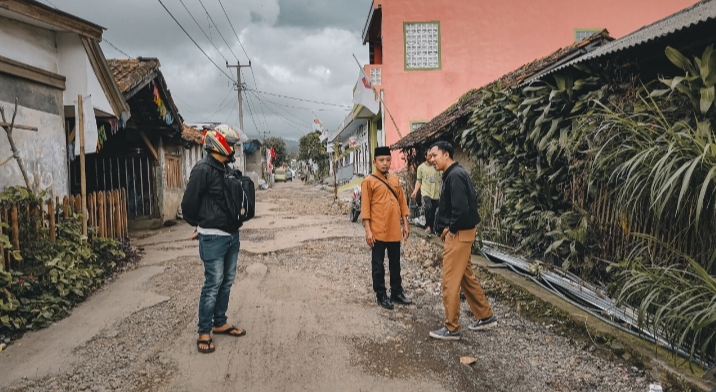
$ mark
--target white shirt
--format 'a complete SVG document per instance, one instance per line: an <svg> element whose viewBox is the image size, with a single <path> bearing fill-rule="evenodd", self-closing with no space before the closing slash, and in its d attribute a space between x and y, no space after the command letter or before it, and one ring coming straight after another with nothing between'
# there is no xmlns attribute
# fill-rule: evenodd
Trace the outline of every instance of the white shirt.
<svg viewBox="0 0 716 392"><path fill-rule="evenodd" d="M229 236L231 236L231 234L222 230L213 228L203 228L199 226L197 226L197 231L199 234L208 235Z"/></svg>

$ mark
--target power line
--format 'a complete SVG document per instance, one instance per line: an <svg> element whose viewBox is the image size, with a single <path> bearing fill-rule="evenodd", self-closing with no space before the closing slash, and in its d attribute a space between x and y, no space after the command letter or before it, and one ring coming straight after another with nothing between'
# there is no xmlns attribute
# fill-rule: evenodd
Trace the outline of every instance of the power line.
<svg viewBox="0 0 716 392"><path fill-rule="evenodd" d="M206 32L205 32L201 26L187 7L183 1L184 0L179 0L181 4L190 16L200 30L209 41L215 49L225 61L229 62L228 61L224 55L223 57L223 55L218 48L213 42Z"/></svg>
<svg viewBox="0 0 716 392"><path fill-rule="evenodd" d="M281 95L257 90L250 89L246 89L257 93L275 96L282 98L296 100L306 102L319 104L329 106L339 107L344 108L351 109L352 107L345 105L336 104L310 100L301 98L286 96Z"/></svg>
<svg viewBox="0 0 716 392"><path fill-rule="evenodd" d="M231 116L232 112L233 114L234 108L233 106L232 109L227 117L227 118L224 123L228 124L228 121Z"/></svg>
<svg viewBox="0 0 716 392"><path fill-rule="evenodd" d="M184 28L163 3L162 0L157 0L162 6L165 10L195 45L205 56L220 72L235 83L235 80L214 62L202 48L198 44Z"/></svg>
<svg viewBox="0 0 716 392"><path fill-rule="evenodd" d="M275 111L269 106L267 104L267 107L272 113L290 126L294 127L295 126L303 128L310 128L311 127L305 124L302 119L298 119L302 122L297 122L294 120L292 120ZM259 99L261 98L257 96L255 96Z"/></svg>
<svg viewBox="0 0 716 392"><path fill-rule="evenodd" d="M235 58L237 62L239 62L238 58L231 47L226 40L218 27L218 26L213 20L213 19L204 5L202 0L198 0L201 5L210 21L214 26L222 39L227 46L227 47Z"/></svg>
<svg viewBox="0 0 716 392"><path fill-rule="evenodd" d="M280 107L279 108L277 103L270 100L266 99L266 105L268 106L269 102L270 103L277 106L277 108L281 110L291 116L302 122L306 121L305 119L301 118L290 112ZM263 103L265 101L257 94L252 92L256 97L259 101Z"/></svg>
<svg viewBox="0 0 716 392"><path fill-rule="evenodd" d="M257 133L258 131L259 135L261 133L257 124L256 123L253 113L253 112L250 105L247 105L247 106L249 113L251 119L254 124ZM264 141L265 139L266 131L265 133L264 131ZM241 130L245 133L247 132L245 130ZM248 99L247 102L248 104ZM270 131L269 132L270 134Z"/></svg>
<svg viewBox="0 0 716 392"><path fill-rule="evenodd" d="M263 107L263 103L259 100L259 104L261 112L261 115L262 117L267 130L269 129L266 118L265 112ZM246 96L250 96L250 94ZM251 67L248 68L251 69ZM247 101L248 103L248 98Z"/></svg>
<svg viewBox="0 0 716 392"><path fill-rule="evenodd" d="M221 0L218 0L219 3L225 15L227 20L229 23L231 28L235 35L235 36L241 47L248 60L250 61L250 58L247 53L241 42L227 13L225 9Z"/></svg>
<svg viewBox="0 0 716 392"><path fill-rule="evenodd" d="M191 112L197 116L197 120L200 116L200 114L193 109L192 109L190 104L185 101L178 96L176 96L172 97L178 100L187 106L186 109L187 109Z"/></svg>
<svg viewBox="0 0 716 392"><path fill-rule="evenodd" d="M217 108L214 113L213 113L209 116L203 118L202 120L209 120L226 107L230 103L232 103L236 101L236 97L233 97L233 99L229 101L225 104L224 103L229 96L233 90L234 89L230 90L229 91L229 92L224 98Z"/></svg>
<svg viewBox="0 0 716 392"><path fill-rule="evenodd" d="M134 58L135 57L131 56L125 52L120 49L105 38L104 39L103 37L102 42L105 42L117 51L121 53L130 59Z"/></svg>

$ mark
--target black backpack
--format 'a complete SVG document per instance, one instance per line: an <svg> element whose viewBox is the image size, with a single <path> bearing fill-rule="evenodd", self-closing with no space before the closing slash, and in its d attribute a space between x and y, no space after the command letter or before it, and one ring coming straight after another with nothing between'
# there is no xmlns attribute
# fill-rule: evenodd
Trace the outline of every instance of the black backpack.
<svg viewBox="0 0 716 392"><path fill-rule="evenodd" d="M245 222L251 219L255 216L255 189L253 181L247 176L243 176L241 172L237 170L230 169L224 173L224 186L227 203L229 209L232 217L236 217L239 223Z"/></svg>
<svg viewBox="0 0 716 392"><path fill-rule="evenodd" d="M222 184L223 188L229 215L232 222L238 223L240 228L242 223L252 219L255 215L255 191L254 184L250 177L243 176L241 171L223 167L216 164L209 160L205 163L221 172L223 176Z"/></svg>

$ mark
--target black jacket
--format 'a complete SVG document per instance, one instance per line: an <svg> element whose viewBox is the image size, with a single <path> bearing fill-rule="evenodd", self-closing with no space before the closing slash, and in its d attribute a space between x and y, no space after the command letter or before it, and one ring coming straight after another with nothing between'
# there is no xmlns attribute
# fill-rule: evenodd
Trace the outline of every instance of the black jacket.
<svg viewBox="0 0 716 392"><path fill-rule="evenodd" d="M208 154L192 168L189 181L186 188L181 205L184 220L192 226L217 229L230 233L236 232L241 225L237 220L231 220L223 180L224 174L231 169Z"/></svg>
<svg viewBox="0 0 716 392"><path fill-rule="evenodd" d="M476 192L471 179L468 174L462 166L456 162L445 171L442 177L443 182L436 219L435 232L440 233L448 226L450 233L457 233L458 230L474 229L481 220L477 211L477 201Z"/></svg>

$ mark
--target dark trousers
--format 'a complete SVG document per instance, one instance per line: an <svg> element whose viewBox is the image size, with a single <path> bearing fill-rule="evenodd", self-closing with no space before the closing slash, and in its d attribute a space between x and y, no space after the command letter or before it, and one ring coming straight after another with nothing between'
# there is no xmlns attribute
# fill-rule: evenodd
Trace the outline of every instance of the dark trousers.
<svg viewBox="0 0 716 392"><path fill-rule="evenodd" d="M426 218L425 222L426 227L430 227L432 231L435 231L435 216L437 208L438 208L439 200L434 200L430 198L425 196L423 197L423 201L425 213L425 218Z"/></svg>
<svg viewBox="0 0 716 392"><path fill-rule="evenodd" d="M387 250L389 262L391 296L402 294L402 280L400 275L401 271L400 264L400 242L384 242L376 240L371 253L372 258L371 261L372 268L373 288L377 295L383 295L386 293L384 260L386 251Z"/></svg>

